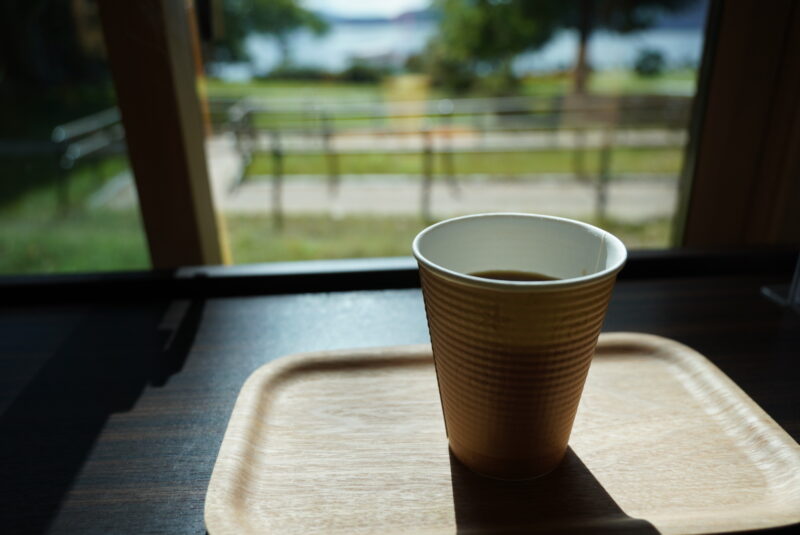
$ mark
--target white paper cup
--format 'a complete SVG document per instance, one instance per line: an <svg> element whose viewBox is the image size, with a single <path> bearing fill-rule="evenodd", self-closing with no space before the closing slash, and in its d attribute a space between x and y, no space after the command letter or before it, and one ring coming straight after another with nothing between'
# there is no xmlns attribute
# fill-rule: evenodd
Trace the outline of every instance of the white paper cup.
<svg viewBox="0 0 800 535"><path fill-rule="evenodd" d="M528 214L499 213L468 216L443 221L422 231L413 241L413 251L418 263L449 445L455 456L474 471L495 477L517 479L536 477L554 469L564 456L582 390L617 275L626 260L626 250L620 239L594 226L568 219ZM494 270L532 272L556 278L550 281L510 281L481 278L470 274Z"/></svg>

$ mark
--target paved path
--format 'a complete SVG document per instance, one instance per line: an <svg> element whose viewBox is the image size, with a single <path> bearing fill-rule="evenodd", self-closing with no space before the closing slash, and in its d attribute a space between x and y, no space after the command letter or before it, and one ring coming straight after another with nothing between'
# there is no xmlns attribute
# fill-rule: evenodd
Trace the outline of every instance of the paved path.
<svg viewBox="0 0 800 535"><path fill-rule="evenodd" d="M571 174L551 174L526 177L513 181L488 180L484 175L460 175L457 195L440 177L435 180L431 198L432 212L436 218L483 211L526 211L574 217L592 216L595 209L595 190L591 185L575 181ZM284 181L282 198L285 214L327 213L337 216L364 214L418 215L420 211L421 187L419 177L406 175L344 175L337 193L332 195L323 176L292 175ZM233 187L240 171L240 163L229 136L217 136L207 144L214 198L217 209L226 214L270 214L272 207L272 185L270 176L252 177L237 187ZM672 215L676 205L677 180L675 176L629 175L616 178L609 187L608 214L618 219L633 222ZM91 205L115 208L131 207L137 201L130 174L118 176L92 197Z"/></svg>
<svg viewBox="0 0 800 535"><path fill-rule="evenodd" d="M436 181L432 189L431 204L433 214L439 218L485 211L525 211L573 217L585 217L593 214L595 209L595 189L590 185L576 182L569 176L503 182L482 180L477 177L459 181L458 191L454 192L444 181ZM283 208L286 213L329 213L335 216L351 214L398 215L419 214L421 204L421 187L419 181L410 177L396 176L369 177L357 176L349 177L345 176L337 193L331 195L323 179L307 177L294 177L283 185ZM608 194L608 214L619 219L633 222L671 215L675 209L676 188L674 179L648 178L644 180L624 180L611 184ZM254 177L225 197L220 205L224 213L263 213L271 210L272 184L268 177Z"/></svg>
<svg viewBox="0 0 800 535"><path fill-rule="evenodd" d="M430 142L435 151L449 150L467 152L514 152L544 150L569 150L578 146L588 149L597 149L609 143L617 147L682 147L686 141L686 132L682 130L650 129L620 129L611 133L598 129L581 131L569 130L520 131L516 132L498 131L482 133L478 130L464 129L454 126L447 129L431 129ZM425 139L419 129L402 134L389 130L382 132L366 130L362 132L355 129L347 132L340 132L330 138L330 148L338 153L420 153L425 145ZM299 133L281 135L280 143L285 152L322 152L324 148L323 139L317 132L306 135ZM261 151L271 151L272 139L268 133L257 136L257 143Z"/></svg>

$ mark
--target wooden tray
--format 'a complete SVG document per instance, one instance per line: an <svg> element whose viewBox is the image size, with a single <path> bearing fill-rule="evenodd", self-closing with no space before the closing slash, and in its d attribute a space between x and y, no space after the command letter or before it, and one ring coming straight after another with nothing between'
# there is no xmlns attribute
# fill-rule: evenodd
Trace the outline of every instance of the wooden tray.
<svg viewBox="0 0 800 535"><path fill-rule="evenodd" d="M270 363L251 374L238 397L208 488L205 509L206 527L212 535L227 533L365 533L632 532L699 533L763 528L800 522L800 446L729 379L700 354L676 342L647 334L602 334L586 386L565 462L552 474L524 484L479 478L449 456L429 345L293 355Z"/></svg>

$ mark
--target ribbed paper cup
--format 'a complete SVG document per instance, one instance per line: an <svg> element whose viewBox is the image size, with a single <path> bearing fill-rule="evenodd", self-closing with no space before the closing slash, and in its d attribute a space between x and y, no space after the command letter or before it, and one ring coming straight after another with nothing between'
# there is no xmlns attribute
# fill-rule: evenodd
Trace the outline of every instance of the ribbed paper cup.
<svg viewBox="0 0 800 535"><path fill-rule="evenodd" d="M617 274L626 260L626 248L616 237L596 227L572 220L528 214L483 214L446 220L425 229L414 239L413 250L418 262L446 429L451 450L460 461L478 473L506 479L526 479L544 474L556 467L565 454L578 404ZM540 273L558 280L530 282L494 280L469 275L490 270L509 270Z"/></svg>

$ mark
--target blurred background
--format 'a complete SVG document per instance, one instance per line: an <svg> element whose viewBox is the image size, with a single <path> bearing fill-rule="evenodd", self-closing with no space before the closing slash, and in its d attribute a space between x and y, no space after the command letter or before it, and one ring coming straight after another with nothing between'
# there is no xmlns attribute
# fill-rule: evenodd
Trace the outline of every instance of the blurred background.
<svg viewBox="0 0 800 535"><path fill-rule="evenodd" d="M199 0L195 2L198 90L205 103L208 167L216 209L224 221L225 238L233 263L408 255L412 237L430 222L461 214L489 211L526 211L583 219L618 234L631 249L671 247L680 177L703 46L707 0L539 0L386 0L380 3L348 0ZM150 262L95 2L90 0L3 2L0 22L0 273L38 273L148 269Z"/></svg>

